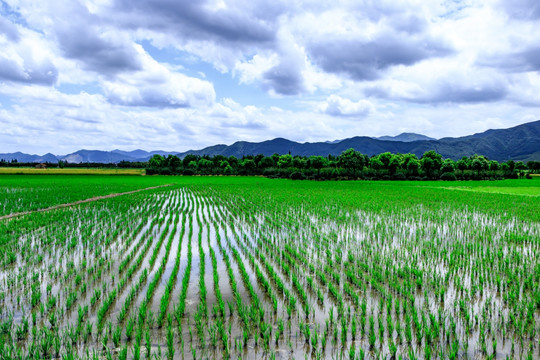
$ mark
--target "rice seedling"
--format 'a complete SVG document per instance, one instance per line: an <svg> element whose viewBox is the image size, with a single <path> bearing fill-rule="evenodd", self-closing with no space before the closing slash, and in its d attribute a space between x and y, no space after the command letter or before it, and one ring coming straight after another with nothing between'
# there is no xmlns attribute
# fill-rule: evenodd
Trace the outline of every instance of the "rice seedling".
<svg viewBox="0 0 540 360"><path fill-rule="evenodd" d="M0 354L7 358L40 357L85 358L102 357L134 358L160 356L159 342L165 342L168 357L189 356L234 358L264 356L271 357L284 350L298 359L310 353L316 358L457 358L465 353L477 353L486 358L494 358L506 351L510 357L533 358L540 354L538 338L540 232L537 199L524 198L517 207L515 196L458 192L443 188L439 183L329 183L272 181L267 179L185 178L173 179L179 186L132 194L53 212L36 213L0 224L0 305L0 337L6 340ZM189 354L184 354L184 341L190 341ZM509 181L510 186L522 186L519 181ZM22 310L22 316L9 316Z"/></svg>

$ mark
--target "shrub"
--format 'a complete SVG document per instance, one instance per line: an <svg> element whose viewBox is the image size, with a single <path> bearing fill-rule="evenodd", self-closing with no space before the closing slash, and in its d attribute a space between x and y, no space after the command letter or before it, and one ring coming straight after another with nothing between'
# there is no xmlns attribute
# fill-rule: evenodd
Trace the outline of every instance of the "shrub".
<svg viewBox="0 0 540 360"><path fill-rule="evenodd" d="M163 167L165 168L161 168L159 172L160 172L160 175L172 175L171 169L168 167Z"/></svg>
<svg viewBox="0 0 540 360"><path fill-rule="evenodd" d="M232 175L234 171L232 167L229 165L227 165L224 170L223 173L227 175Z"/></svg>
<svg viewBox="0 0 540 360"><path fill-rule="evenodd" d="M301 172L297 171L290 174L290 179L295 180L302 180L306 179L305 175Z"/></svg>
<svg viewBox="0 0 540 360"><path fill-rule="evenodd" d="M457 179L455 174L453 173L455 172L444 172L440 177L441 180L450 181L456 181Z"/></svg>

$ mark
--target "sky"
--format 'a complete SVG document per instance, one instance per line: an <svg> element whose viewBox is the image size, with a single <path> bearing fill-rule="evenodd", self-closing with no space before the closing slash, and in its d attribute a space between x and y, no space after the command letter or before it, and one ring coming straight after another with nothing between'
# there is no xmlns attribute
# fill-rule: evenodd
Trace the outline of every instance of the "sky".
<svg viewBox="0 0 540 360"><path fill-rule="evenodd" d="M13 152L66 154L81 149L112 150L154 150L183 151L239 141L260 141L281 137L300 142L328 141L356 136L378 136L414 132L437 138L463 136L495 128L505 128L540 119L540 2L536 0L415 0L411 1L393 0L272 0L0 0L0 152Z"/></svg>

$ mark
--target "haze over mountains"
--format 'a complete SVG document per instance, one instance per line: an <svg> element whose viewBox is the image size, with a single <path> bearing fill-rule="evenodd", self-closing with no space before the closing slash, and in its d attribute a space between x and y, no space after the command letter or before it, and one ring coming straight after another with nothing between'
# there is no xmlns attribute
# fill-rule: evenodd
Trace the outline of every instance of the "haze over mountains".
<svg viewBox="0 0 540 360"><path fill-rule="evenodd" d="M14 153L0 154L0 159L10 161L15 159L19 162L47 162L54 163L61 160L73 163L93 162L98 163L117 163L121 161L146 161L155 154L167 155L172 154L177 155L182 158L189 154L214 156L218 155L242 157L248 155L262 154L268 156L274 153L308 156L315 155L338 155L348 148L352 148L370 156L384 152L401 153L413 153L420 157L425 151L434 150L441 154L445 158L457 159L475 154L485 155L489 159L500 161L513 160L519 161L540 160L540 120L507 129L490 130L465 137L434 139L423 135L411 133L404 133L397 136L385 136L377 138L358 136L337 141L307 143L300 143L281 138L259 142L238 141L231 145L220 144L197 150L191 150L184 152L153 151L149 152L142 150L127 151L117 150L110 151L88 150L82 150L66 155L54 155L49 153L44 155L31 155L18 152Z"/></svg>
<svg viewBox="0 0 540 360"><path fill-rule="evenodd" d="M406 133L406 132L396 136L385 136L377 137L376 139L380 140L391 141L395 141L408 142L424 140L438 140L424 135L413 133Z"/></svg>

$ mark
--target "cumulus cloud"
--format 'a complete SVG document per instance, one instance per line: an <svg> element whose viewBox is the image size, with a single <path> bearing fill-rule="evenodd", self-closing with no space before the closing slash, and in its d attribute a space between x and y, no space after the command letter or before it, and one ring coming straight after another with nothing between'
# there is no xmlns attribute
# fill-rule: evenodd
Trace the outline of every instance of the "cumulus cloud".
<svg viewBox="0 0 540 360"><path fill-rule="evenodd" d="M142 69L139 55L132 40L128 34L115 28L96 15L91 13L87 7L77 2L67 3L65 9L59 9L58 13L52 12L48 14L53 22L49 30L55 37L62 55L79 63L82 68L106 76L113 76L122 72L132 72Z"/></svg>
<svg viewBox="0 0 540 360"><path fill-rule="evenodd" d="M492 82L467 84L449 81L440 83L432 94L411 98L411 101L431 103L481 103L492 102L504 99L507 94L506 84L499 82Z"/></svg>
<svg viewBox="0 0 540 360"><path fill-rule="evenodd" d="M20 35L18 30L14 24L12 22L5 18L0 14L0 34L2 34L6 36L10 41L17 41L20 39Z"/></svg>
<svg viewBox="0 0 540 360"><path fill-rule="evenodd" d="M500 3L504 9L511 17L519 19L531 20L540 19L540 3L535 0L501 0Z"/></svg>
<svg viewBox="0 0 540 360"><path fill-rule="evenodd" d="M257 43L272 40L274 33L273 28L275 19L279 13L279 6L263 2L225 1L197 1L181 0L177 1L163 0L115 0L114 5L115 9L124 13L121 19L134 27L145 26L150 28L165 29L169 32L197 39L207 39L211 37L217 40L235 43Z"/></svg>
<svg viewBox="0 0 540 360"><path fill-rule="evenodd" d="M47 46L42 40L40 35L28 30L24 30L24 35L21 35L15 27L14 29L15 33L3 39L0 36L0 46L3 50L0 54L0 81L7 81L25 84L52 85L57 82L58 74L58 70L52 61L52 56L47 48Z"/></svg>
<svg viewBox="0 0 540 360"><path fill-rule="evenodd" d="M509 52L504 54L500 54L487 56L483 56L478 60L479 65L487 66L496 68L510 72L521 72L540 71L540 45L535 44L522 50Z"/></svg>
<svg viewBox="0 0 540 360"><path fill-rule="evenodd" d="M172 46L180 50L185 51L211 64L221 72L229 72L239 60L243 60L247 57L251 57L261 49L273 48L275 42L275 38L278 27L277 19L285 9L281 2L251 1L233 1L209 0L201 1L139 0L133 1L117 0L112 2L112 11L104 11L102 15L109 22L117 23L125 29L138 32L143 36L151 38L153 44L160 47L167 46Z"/></svg>
<svg viewBox="0 0 540 360"><path fill-rule="evenodd" d="M115 75L121 72L128 72L142 70L142 66L137 52L131 41L124 36L118 34L112 31L105 31L101 32L97 29L88 24L71 24L74 26L69 26L58 29L58 38L60 47L63 51L66 57L79 61L85 69L90 70L105 75Z"/></svg>
<svg viewBox="0 0 540 360"><path fill-rule="evenodd" d="M296 95L303 91L303 79L300 70L296 64L289 61L284 61L264 73L263 80L264 86L281 95Z"/></svg>
<svg viewBox="0 0 540 360"><path fill-rule="evenodd" d="M452 104L475 103L486 103L498 101L504 99L508 94L508 85L504 82L495 79L491 80L476 80L470 83L457 81L450 78L446 78L430 84L423 88L418 87L400 88L399 83L394 89L393 85L376 85L365 89L366 95L373 96L385 99L404 100L410 102L430 104Z"/></svg>
<svg viewBox="0 0 540 360"><path fill-rule="evenodd" d="M158 83L147 82L143 80L132 82L105 82L104 87L106 95L109 101L114 104L130 106L139 106L165 108L178 108L208 106L215 100L215 94L211 83L177 73L171 73L166 81Z"/></svg>
<svg viewBox="0 0 540 360"><path fill-rule="evenodd" d="M278 50L279 51L278 64L264 72L262 80L264 86L273 92L282 95L296 95L305 92L304 72L307 62L306 56L302 48L296 44L290 33L283 33L279 36L280 40Z"/></svg>
<svg viewBox="0 0 540 360"><path fill-rule="evenodd" d="M55 83L59 72L49 60L45 60L37 62L30 58L15 57L13 58L6 57L3 53L0 57L0 79L7 81L13 81L28 84L51 85Z"/></svg>
<svg viewBox="0 0 540 360"><path fill-rule="evenodd" d="M262 121L263 113L261 109L254 106L243 106L230 98L226 98L221 102L216 104L206 112L206 116L218 119L219 123L222 127L229 128L249 130L262 130L268 128L267 124ZM216 135L221 131L216 128Z"/></svg>
<svg viewBox="0 0 540 360"><path fill-rule="evenodd" d="M513 76L511 82L510 82L508 98L512 101L522 106L529 107L540 107L540 93L538 90L540 87L540 72L530 72L525 74L518 74ZM534 117L530 120L536 120L540 117L536 116L536 119Z"/></svg>
<svg viewBox="0 0 540 360"><path fill-rule="evenodd" d="M388 78L369 84L365 84L362 88L363 93L367 96L389 100L398 100L416 103L432 104L436 105L447 104L487 103L504 100L509 92L509 82L507 78L491 69L477 67L466 63L466 59L448 59L444 62L436 60L406 68L401 68L393 70Z"/></svg>
<svg viewBox="0 0 540 360"><path fill-rule="evenodd" d="M161 64L148 55L141 46L136 46L137 55L140 60L142 72L118 74L114 79L107 79L102 82L106 96L111 103L129 106L139 106L165 108L203 107L211 105L215 99L215 93L212 83L185 75L168 69L165 65Z"/></svg>
<svg viewBox="0 0 540 360"><path fill-rule="evenodd" d="M510 126L539 117L540 49L534 35L540 31L540 14L537 0L442 2L375 0L300 1L184 0L90 0L80 1L9 0L2 3L0 11L0 92L9 105L1 108L0 123L13 134L26 134L25 129L37 129L32 135L43 139L42 145L55 144L59 133L64 143L77 147L83 142L106 148L149 142L146 148L167 146L178 151L237 140L263 140L272 137L286 137L301 141L337 139L355 135L379 136L402 131L422 132L434 137L455 136L484 130L489 126ZM25 139L14 140L0 134L0 144ZM460 120L450 127L444 122L450 118Z"/></svg>
<svg viewBox="0 0 540 360"><path fill-rule="evenodd" d="M374 80L380 77L382 72L392 66L403 65L411 65L428 58L448 55L451 50L437 42L424 39L406 39L387 34L369 42L349 38L341 39L329 39L312 44L309 48L310 53L315 60L325 71L345 74L356 80Z"/></svg>
<svg viewBox="0 0 540 360"><path fill-rule="evenodd" d="M324 113L334 116L357 117L364 117L370 114L375 111L375 107L370 101L366 100L361 100L354 102L349 99L345 98L335 95L330 95L324 103L318 105L318 110Z"/></svg>

